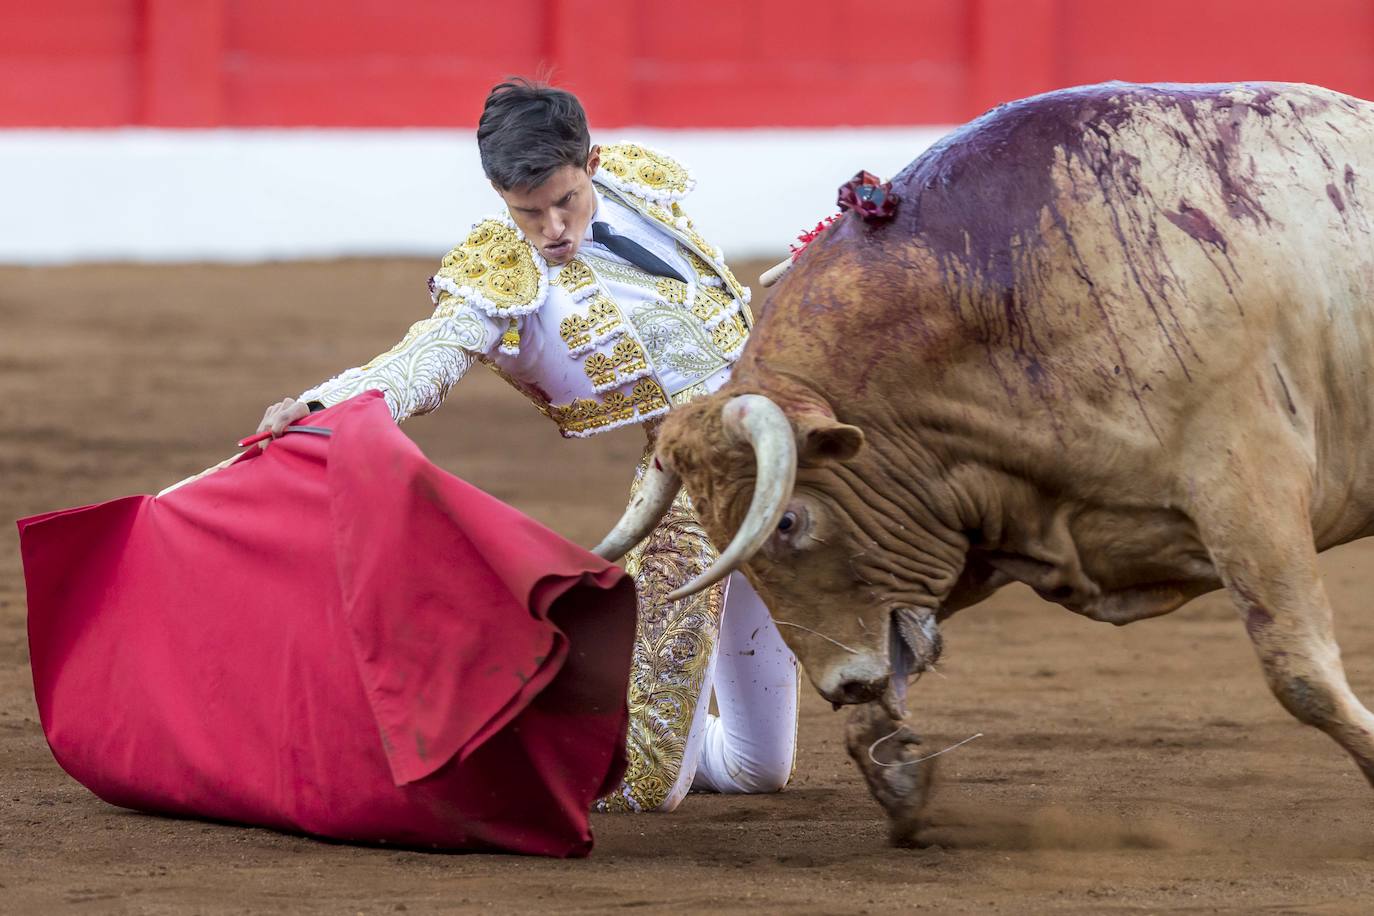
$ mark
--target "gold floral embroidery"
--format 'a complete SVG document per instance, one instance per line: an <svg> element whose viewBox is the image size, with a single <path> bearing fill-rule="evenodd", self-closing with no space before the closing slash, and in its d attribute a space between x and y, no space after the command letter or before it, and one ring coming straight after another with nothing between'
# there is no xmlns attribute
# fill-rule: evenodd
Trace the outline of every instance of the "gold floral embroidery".
<svg viewBox="0 0 1374 916"><path fill-rule="evenodd" d="M538 306L543 290L543 275L536 264L529 245L519 237L514 228L494 219L487 219L475 226L464 242L446 254L434 279L441 289L466 299L468 291L485 310L507 315L522 314Z"/></svg>
<svg viewBox="0 0 1374 916"><path fill-rule="evenodd" d="M742 306L747 310L747 304L745 301L745 288L736 277L727 264L722 261L720 265L719 275L727 288L735 298L740 300Z"/></svg>
<svg viewBox="0 0 1374 916"><path fill-rule="evenodd" d="M576 352L592 344L592 322L585 316L574 314L563 319L560 323L560 335L569 349Z"/></svg>
<svg viewBox="0 0 1374 916"><path fill-rule="evenodd" d="M748 332L743 322L741 315L737 314L728 317L711 331L713 345L727 355L733 358L742 350Z"/></svg>
<svg viewBox="0 0 1374 916"><path fill-rule="evenodd" d="M682 232L696 247L714 258L719 259L719 250L698 233L694 227L690 225Z"/></svg>
<svg viewBox="0 0 1374 916"><path fill-rule="evenodd" d="M575 400L568 405L550 407L550 414L565 436L579 437L633 422L637 422L667 410L669 401L661 386L650 377L638 381L628 396L620 391L611 392L601 401L589 398Z"/></svg>
<svg viewBox="0 0 1374 916"><path fill-rule="evenodd" d="M628 768L621 788L598 803L599 811L651 811L664 804L680 777L686 742L695 717L718 636L725 595L724 582L677 602L668 602L666 595L708 567L718 555L700 524L684 488L650 536L627 555L623 566L634 579L639 597L639 618L633 654L629 693ZM630 495L637 494L651 452L646 451Z"/></svg>
<svg viewBox="0 0 1374 916"><path fill-rule="evenodd" d="M742 310L748 315L747 291L724 260L718 257L714 263L704 261L687 247L682 245L682 250L688 257L700 280L704 285L713 286L712 279L723 285L733 299L739 300ZM703 250L719 252L709 246L703 246Z"/></svg>
<svg viewBox="0 0 1374 916"><path fill-rule="evenodd" d="M614 178L623 191L650 198L669 199L686 194L694 184L688 171L676 161L654 151L632 143L601 146L601 169Z"/></svg>
<svg viewBox="0 0 1374 916"><path fill-rule="evenodd" d="M720 251L699 234L692 220L686 216L680 207L674 202L671 210L651 201L645 201L641 205L648 215L664 225L680 237L685 237L697 248L711 259L710 263L720 262Z"/></svg>
<svg viewBox="0 0 1374 916"><path fill-rule="evenodd" d="M583 288L595 283L595 278L590 269L585 263L578 259L573 259L562 268L553 282L569 293L574 293Z"/></svg>
<svg viewBox="0 0 1374 916"><path fill-rule="evenodd" d="M684 214L680 206L674 202L671 210L652 201L645 201L641 203L644 212L671 230L679 237L686 237L691 243L715 262L719 260L719 250L698 233L692 220Z"/></svg>
<svg viewBox="0 0 1374 916"><path fill-rule="evenodd" d="M604 353L593 353L587 359L584 365L584 370L594 386L599 387L609 382L614 382L616 371L616 363Z"/></svg>
<svg viewBox="0 0 1374 916"><path fill-rule="evenodd" d="M716 269L686 246L679 246L681 253L685 255L700 281L707 281L717 277Z"/></svg>
<svg viewBox="0 0 1374 916"><path fill-rule="evenodd" d="M643 348L639 343L628 337L622 337L615 344L609 357L603 353L594 353L588 356L584 364L584 371L596 390L600 391L645 375L648 371L648 362Z"/></svg>
<svg viewBox="0 0 1374 916"><path fill-rule="evenodd" d="M730 309L734 304L734 299L720 287L714 286L699 286L693 308L693 314L705 323L713 327L715 322L723 319L717 318Z"/></svg>
<svg viewBox="0 0 1374 916"><path fill-rule="evenodd" d="M672 278L653 277L641 271L618 263L596 259L597 270L602 271L618 280L647 289L652 288L667 307L688 305L690 311L704 326L707 331L714 329L735 306L736 300L719 285L707 285L699 281L694 296L686 284ZM681 252L690 256L690 250L683 246L678 246ZM696 262L703 263L700 258L694 258Z"/></svg>
<svg viewBox="0 0 1374 916"><path fill-rule="evenodd" d="M700 288L702 292L723 307L729 307L733 305L735 300L726 289L720 286L707 286Z"/></svg>
<svg viewBox="0 0 1374 916"><path fill-rule="evenodd" d="M691 225L691 220L683 214L680 207L674 202L672 210L653 202L647 202L646 209L650 216L668 226L676 228L677 220L680 219L684 220L684 225Z"/></svg>
<svg viewBox="0 0 1374 916"><path fill-rule="evenodd" d="M687 300L689 289L687 285L681 281L670 277L658 277L655 286L657 292L665 301L679 305L684 304Z"/></svg>
<svg viewBox="0 0 1374 916"><path fill-rule="evenodd" d="M620 313L614 302L605 293L597 292L591 297L587 315L570 315L560 322L560 335L573 355L578 355L599 341L603 341L614 335L623 325Z"/></svg>
<svg viewBox="0 0 1374 916"><path fill-rule="evenodd" d="M593 327L593 332L599 339L621 325L621 319L619 311L614 302L607 295L598 293L592 300L588 315Z"/></svg>

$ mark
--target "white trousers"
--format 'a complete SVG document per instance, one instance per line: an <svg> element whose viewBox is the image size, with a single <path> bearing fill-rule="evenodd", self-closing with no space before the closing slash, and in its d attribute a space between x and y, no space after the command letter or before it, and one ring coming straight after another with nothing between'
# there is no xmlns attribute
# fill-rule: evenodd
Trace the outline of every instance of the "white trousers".
<svg viewBox="0 0 1374 916"><path fill-rule="evenodd" d="M690 789L727 793L761 793L778 791L788 783L795 761L798 708L798 666L792 651L785 645L764 603L743 575L737 572L728 578L720 631L688 736L678 779L658 811L673 811ZM713 691L719 715L709 714L709 702Z"/></svg>

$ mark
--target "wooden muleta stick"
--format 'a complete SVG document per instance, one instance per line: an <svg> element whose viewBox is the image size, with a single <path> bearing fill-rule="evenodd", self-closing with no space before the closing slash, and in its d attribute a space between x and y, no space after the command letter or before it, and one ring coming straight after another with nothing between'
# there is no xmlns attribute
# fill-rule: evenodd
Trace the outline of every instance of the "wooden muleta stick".
<svg viewBox="0 0 1374 916"><path fill-rule="evenodd" d="M163 496L179 488L217 471L229 466L242 458L245 452L240 452L221 461L215 465L165 488L157 493L157 497ZM304 426L293 426L287 428L283 433L305 433L325 436L332 436L332 430L324 427ZM266 440L271 437L271 431L266 431L244 438L237 443L240 448L250 448Z"/></svg>
<svg viewBox="0 0 1374 916"><path fill-rule="evenodd" d="M789 257L763 272L760 276L759 280L760 286L767 288L773 285L792 266L792 259L789 255Z"/></svg>

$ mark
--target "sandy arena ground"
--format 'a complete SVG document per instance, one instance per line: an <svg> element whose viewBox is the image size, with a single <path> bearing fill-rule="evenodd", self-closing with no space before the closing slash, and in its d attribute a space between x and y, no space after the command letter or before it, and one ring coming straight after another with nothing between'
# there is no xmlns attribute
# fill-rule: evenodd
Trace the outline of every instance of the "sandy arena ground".
<svg viewBox="0 0 1374 916"><path fill-rule="evenodd" d="M945 757L924 850L889 849L883 819L844 756L841 715L806 690L797 778L781 795L752 798L693 796L672 816L596 816L597 850L582 862L347 847L269 831L147 816L107 806L65 775L49 755L37 720L27 662L24 591L12 518L159 488L230 454L234 439L253 431L264 405L385 348L427 310L427 261L354 261L238 267L0 269L0 760L0 911L8 913L421 913L483 908L501 912L705 911L808 912L1165 911L1374 912L1374 795L1333 742L1291 720L1267 693L1241 626L1223 596L1209 596L1168 617L1114 630L1011 588L947 624L944 677L927 677L913 690L919 725L939 747L981 730L987 736ZM485 371L477 370L437 414L412 421L406 429L437 463L516 505L577 542L592 544L617 515L643 435L632 429L587 441L561 441L550 423ZM1374 704L1374 541L1326 554L1325 570L1354 687Z"/></svg>

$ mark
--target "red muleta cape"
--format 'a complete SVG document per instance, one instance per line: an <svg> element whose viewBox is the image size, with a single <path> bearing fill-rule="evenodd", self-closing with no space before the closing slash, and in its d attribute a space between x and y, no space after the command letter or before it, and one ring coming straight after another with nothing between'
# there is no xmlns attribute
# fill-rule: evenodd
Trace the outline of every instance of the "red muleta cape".
<svg viewBox="0 0 1374 916"><path fill-rule="evenodd" d="M274 827L345 840L579 857L590 852L589 806L617 785L625 769L626 694L636 613L633 585L619 570L432 464L398 428L375 390L311 417L309 424L333 429L332 437L294 433L164 497L136 496L19 521L28 596L30 649L37 702L48 743L61 767L102 799L129 808Z"/></svg>

